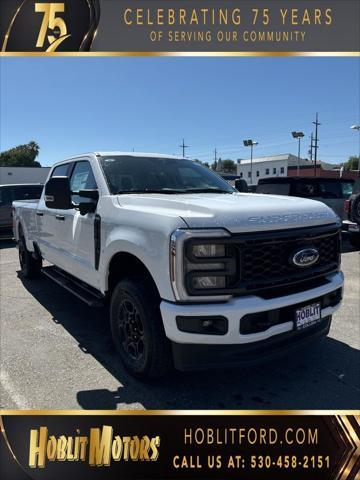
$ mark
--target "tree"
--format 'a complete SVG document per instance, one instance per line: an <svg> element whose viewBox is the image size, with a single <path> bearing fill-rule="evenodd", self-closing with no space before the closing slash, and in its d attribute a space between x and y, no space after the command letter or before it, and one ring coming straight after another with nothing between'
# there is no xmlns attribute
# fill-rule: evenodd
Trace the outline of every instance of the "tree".
<svg viewBox="0 0 360 480"><path fill-rule="evenodd" d="M359 157L357 156L350 156L348 161L344 163L344 170L357 170L358 168Z"/></svg>
<svg viewBox="0 0 360 480"><path fill-rule="evenodd" d="M210 168L210 166L208 162L204 162L204 164L203 164L205 167Z"/></svg>
<svg viewBox="0 0 360 480"><path fill-rule="evenodd" d="M223 160L223 162L222 163L224 172L231 173L235 172L236 170L236 165L234 161L229 159L227 160Z"/></svg>
<svg viewBox="0 0 360 480"><path fill-rule="evenodd" d="M15 167L41 167L40 163L34 159L39 155L40 146L34 141L30 141L28 144L20 145L6 151L0 153L0 166Z"/></svg>

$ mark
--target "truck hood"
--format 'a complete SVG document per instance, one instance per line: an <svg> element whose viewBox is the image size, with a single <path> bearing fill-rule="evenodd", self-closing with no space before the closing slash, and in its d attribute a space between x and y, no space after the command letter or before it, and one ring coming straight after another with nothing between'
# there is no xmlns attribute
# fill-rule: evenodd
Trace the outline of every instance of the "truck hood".
<svg viewBox="0 0 360 480"><path fill-rule="evenodd" d="M221 194L205 193L203 194L178 194L174 195L152 194L134 194L118 196L118 201L121 207L132 210L167 216L177 216L182 218L190 228L224 228L233 233L263 230L271 230L289 228L296 228L308 226L334 223L340 221L331 209L321 202L295 197L240 193L228 194Z"/></svg>

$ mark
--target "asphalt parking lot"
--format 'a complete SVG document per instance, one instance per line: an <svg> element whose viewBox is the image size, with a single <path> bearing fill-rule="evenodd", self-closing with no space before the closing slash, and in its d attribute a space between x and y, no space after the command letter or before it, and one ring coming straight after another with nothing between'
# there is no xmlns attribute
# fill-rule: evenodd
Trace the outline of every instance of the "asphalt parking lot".
<svg viewBox="0 0 360 480"><path fill-rule="evenodd" d="M44 277L29 282L20 276L16 249L11 241L0 240L0 250L1 388L1 409L238 409L356 409L360 403L360 280L360 255L345 241L343 245L342 264L346 279L344 303L340 311L334 316L331 331L328 337L290 357L257 368L195 373L174 373L159 381L145 383L135 380L126 373L117 358L111 340L105 310L92 309Z"/></svg>

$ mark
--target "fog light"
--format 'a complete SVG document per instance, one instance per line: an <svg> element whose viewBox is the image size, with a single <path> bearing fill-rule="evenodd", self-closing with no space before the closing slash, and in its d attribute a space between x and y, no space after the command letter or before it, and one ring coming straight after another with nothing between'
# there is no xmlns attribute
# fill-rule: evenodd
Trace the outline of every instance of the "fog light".
<svg viewBox="0 0 360 480"><path fill-rule="evenodd" d="M214 289L225 288L225 277L223 276L195 276L197 277L193 277L192 281L194 290L195 289Z"/></svg>
<svg viewBox="0 0 360 480"><path fill-rule="evenodd" d="M212 335L225 335L228 330L228 321L225 317L219 316L203 317L181 316L176 316L176 322L177 326L180 331L188 333L192 333Z"/></svg>
<svg viewBox="0 0 360 480"><path fill-rule="evenodd" d="M202 324L204 328L208 328L212 326L213 325L213 321L211 320L204 320L203 319Z"/></svg>

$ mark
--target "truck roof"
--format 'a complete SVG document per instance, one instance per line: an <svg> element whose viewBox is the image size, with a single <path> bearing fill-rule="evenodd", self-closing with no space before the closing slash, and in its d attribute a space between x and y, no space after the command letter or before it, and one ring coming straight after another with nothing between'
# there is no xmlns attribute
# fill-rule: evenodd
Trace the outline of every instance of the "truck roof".
<svg viewBox="0 0 360 480"><path fill-rule="evenodd" d="M354 182L354 179L337 178L321 177L304 177L298 176L300 177L275 177L265 178L259 179L258 184L272 183L276 184L277 183L287 183L304 182L302 181L311 182L321 181L334 182Z"/></svg>
<svg viewBox="0 0 360 480"><path fill-rule="evenodd" d="M99 157L106 156L122 156L143 157L158 158L181 159L186 159L186 158L179 156L165 154L155 153L139 152L115 151L92 151L94 152L89 152L73 156L54 163L53 167L54 166L66 162L71 161L88 156L95 156Z"/></svg>
<svg viewBox="0 0 360 480"><path fill-rule="evenodd" d="M185 158L183 157L174 155L162 154L158 153L138 152L134 152L112 151L102 151L100 152L93 152L98 156L110 156L114 155L123 156L146 157L159 158L183 159Z"/></svg>

